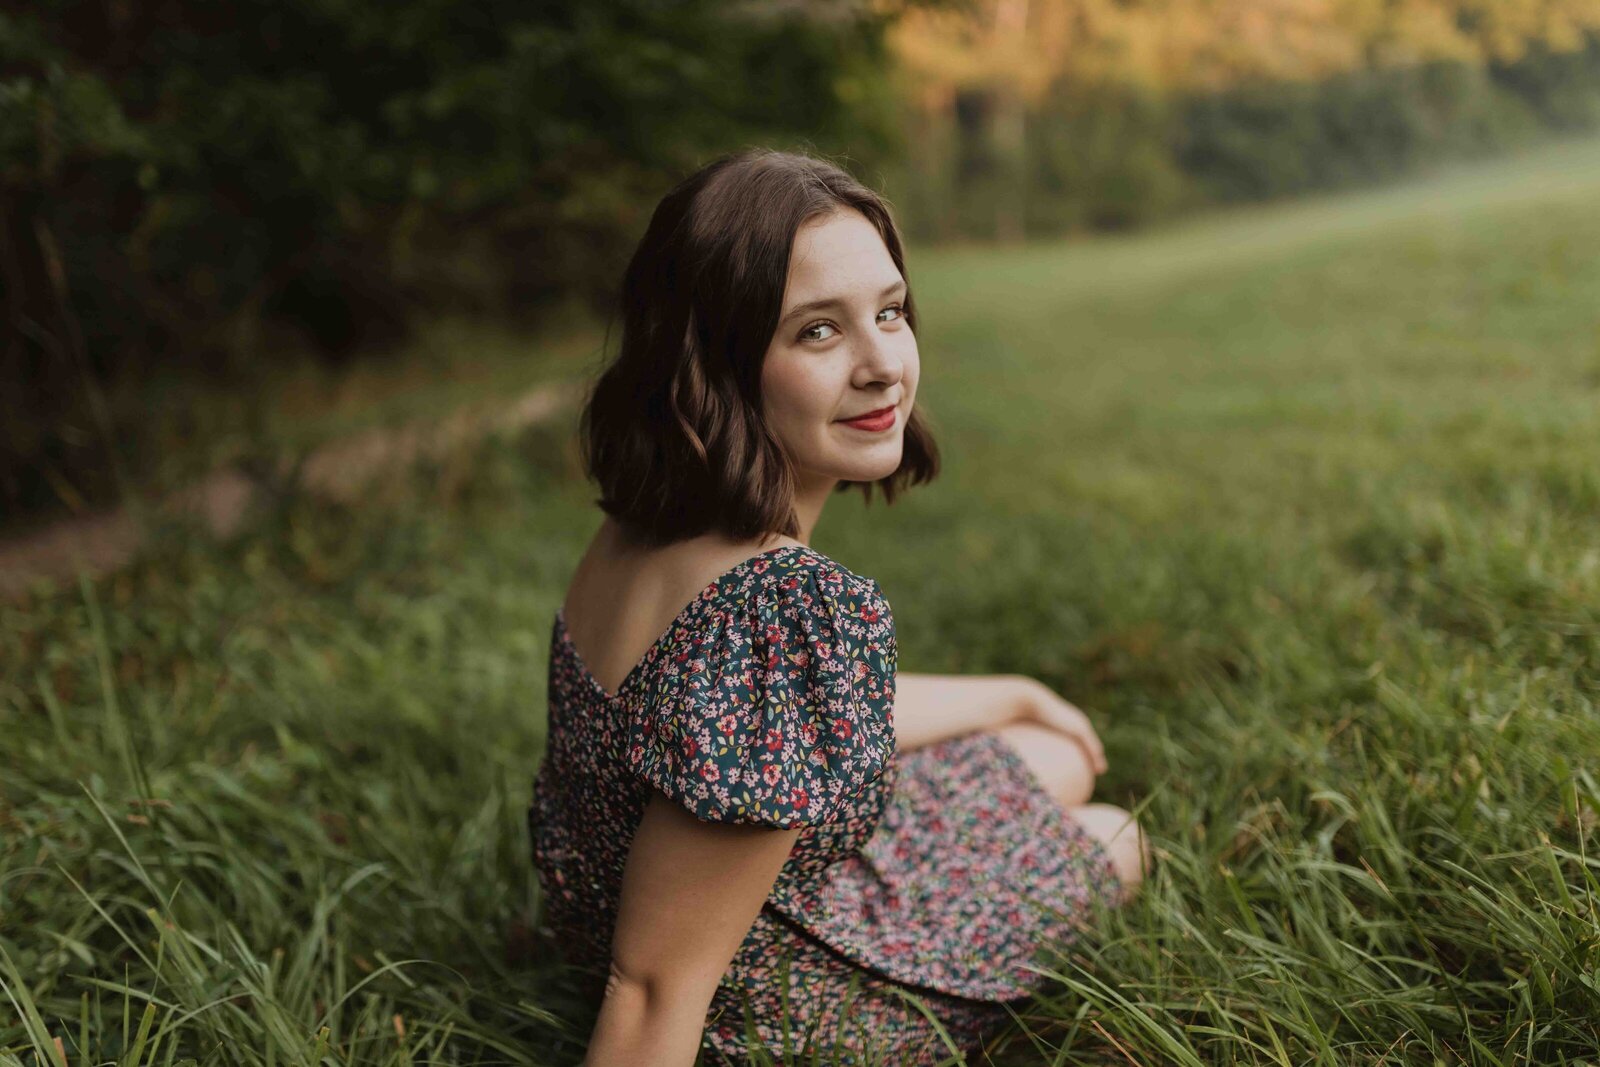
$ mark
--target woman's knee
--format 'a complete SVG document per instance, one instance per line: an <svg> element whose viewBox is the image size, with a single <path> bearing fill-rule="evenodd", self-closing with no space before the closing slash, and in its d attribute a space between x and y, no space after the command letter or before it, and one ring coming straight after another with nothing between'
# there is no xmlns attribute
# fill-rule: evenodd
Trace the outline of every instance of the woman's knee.
<svg viewBox="0 0 1600 1067"><path fill-rule="evenodd" d="M1095 774L1082 745L1061 733L1036 723L1022 721L1009 723L994 732L1006 741L1033 773L1046 792L1063 807L1069 809L1085 804L1093 793Z"/></svg>
<svg viewBox="0 0 1600 1067"><path fill-rule="evenodd" d="M1152 862L1152 853L1143 829L1129 812L1112 804L1094 803L1076 807L1071 815L1103 844L1126 890L1130 893L1141 883Z"/></svg>

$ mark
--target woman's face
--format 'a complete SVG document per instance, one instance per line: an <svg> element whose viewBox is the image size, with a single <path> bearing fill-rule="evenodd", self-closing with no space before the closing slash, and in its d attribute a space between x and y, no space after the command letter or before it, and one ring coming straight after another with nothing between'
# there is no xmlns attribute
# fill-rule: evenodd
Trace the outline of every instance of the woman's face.
<svg viewBox="0 0 1600 1067"><path fill-rule="evenodd" d="M905 283L875 227L859 211L845 208L809 221L795 233L780 321L766 353L761 382L765 419L796 466L804 487L831 486L836 480L871 482L892 474L900 465L905 424L912 410L919 369L917 341L904 316ZM860 428L843 420L889 408L893 420Z"/></svg>

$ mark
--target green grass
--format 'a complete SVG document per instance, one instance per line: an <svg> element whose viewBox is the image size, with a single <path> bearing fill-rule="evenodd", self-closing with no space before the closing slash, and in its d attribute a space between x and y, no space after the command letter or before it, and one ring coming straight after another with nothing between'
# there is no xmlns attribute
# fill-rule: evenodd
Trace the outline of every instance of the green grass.
<svg viewBox="0 0 1600 1067"><path fill-rule="evenodd" d="M1040 956L1051 981L992 1052L996 1063L1571 1064L1600 1061L1600 913L1596 913L1600 612L1600 145L1578 145L1382 192L1230 214L1139 237L1017 249L912 250L912 279L924 312L921 402L936 420L947 469L891 510L841 496L818 529L817 547L881 581L895 608L903 670L1031 673L1092 713L1111 759L1097 798L1138 808L1159 859L1137 902L1100 921L1095 938ZM541 938L522 815L542 742L549 621L596 516L577 470L570 417L513 443L490 441L463 466L419 473L399 499L350 510L292 500L235 544L208 547L173 530L160 556L116 577L39 592L0 616L0 1063L40 1063L57 1036L78 1064L575 1064L594 1014L574 998Z"/></svg>

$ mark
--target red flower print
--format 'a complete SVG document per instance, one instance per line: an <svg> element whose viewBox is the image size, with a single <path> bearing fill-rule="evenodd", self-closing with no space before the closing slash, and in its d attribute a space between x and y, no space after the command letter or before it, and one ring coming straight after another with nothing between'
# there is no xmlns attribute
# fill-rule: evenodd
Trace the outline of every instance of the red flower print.
<svg viewBox="0 0 1600 1067"><path fill-rule="evenodd" d="M880 613L874 608L869 607L863 610L862 615L863 620L869 623L874 623L879 619Z"/></svg>
<svg viewBox="0 0 1600 1067"><path fill-rule="evenodd" d="M797 787L790 795L790 804L797 809L803 809L809 807L809 795L805 789Z"/></svg>
<svg viewBox="0 0 1600 1067"><path fill-rule="evenodd" d="M782 747L783 741L781 732L775 728L768 731L765 740L765 745L769 752L773 752L777 751Z"/></svg>
<svg viewBox="0 0 1600 1067"><path fill-rule="evenodd" d="M771 565L770 560L764 558L755 562L752 566L754 573L764 573Z"/></svg>
<svg viewBox="0 0 1600 1067"><path fill-rule="evenodd" d="M765 784L769 786L773 786L777 784L781 777L781 768L776 764L769 763L764 765L762 769L762 774Z"/></svg>
<svg viewBox="0 0 1600 1067"><path fill-rule="evenodd" d="M686 736L682 742L682 752L685 759L693 759L697 754L699 750L699 746L695 738L691 736Z"/></svg>
<svg viewBox="0 0 1600 1067"><path fill-rule="evenodd" d="M817 649L818 653L825 659L831 659L833 654L832 650L827 644L818 644Z"/></svg>
<svg viewBox="0 0 1600 1067"><path fill-rule="evenodd" d="M800 732L802 740L807 747L815 745L818 735L818 730L814 723L808 722L801 725Z"/></svg>
<svg viewBox="0 0 1600 1067"><path fill-rule="evenodd" d="M731 737L737 729L737 717L731 715L725 715L718 719L717 725L719 730Z"/></svg>
<svg viewBox="0 0 1600 1067"><path fill-rule="evenodd" d="M834 735L844 739L851 738L853 730L850 721L845 719L840 719L833 722L831 728Z"/></svg>
<svg viewBox="0 0 1600 1067"><path fill-rule="evenodd" d="M701 766L701 774L702 778L708 781L718 781L721 776L720 770L716 764L708 761Z"/></svg>

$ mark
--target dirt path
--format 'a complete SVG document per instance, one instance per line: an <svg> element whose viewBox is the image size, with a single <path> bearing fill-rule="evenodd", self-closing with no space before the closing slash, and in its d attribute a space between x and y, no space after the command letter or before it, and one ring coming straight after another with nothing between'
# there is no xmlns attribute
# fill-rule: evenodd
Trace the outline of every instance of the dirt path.
<svg viewBox="0 0 1600 1067"><path fill-rule="evenodd" d="M397 426L373 429L324 443L303 459L296 484L317 497L342 502L355 500L376 475L426 459L437 459L491 435L509 435L549 418L578 399L578 387L572 384L538 386L503 406L463 408L437 420L419 420ZM0 597L16 597L42 578L60 582L74 578L80 568L95 576L120 568L141 554L148 532L133 508L119 508L68 518L0 542ZM245 525L264 490L258 480L229 465L146 506L154 517L187 517L202 523L214 536L229 537ZM279 464L279 474L290 475L293 466L287 457Z"/></svg>

